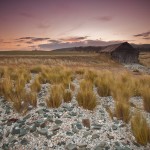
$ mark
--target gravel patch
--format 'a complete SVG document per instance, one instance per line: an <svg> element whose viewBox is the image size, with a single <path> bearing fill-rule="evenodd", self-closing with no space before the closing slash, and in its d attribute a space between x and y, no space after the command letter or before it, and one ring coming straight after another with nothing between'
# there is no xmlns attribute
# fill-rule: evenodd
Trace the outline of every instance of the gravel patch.
<svg viewBox="0 0 150 150"><path fill-rule="evenodd" d="M3 97L0 97L0 149L9 150L48 150L98 150L102 149L119 150L146 150L150 149L150 144L144 147L136 143L135 139L132 134L130 124L126 124L121 121L115 118L111 119L107 111L106 112L106 107L114 108L114 101L112 97L99 97L97 93L97 98L98 104L94 111L86 110L78 106L76 99L76 95L79 88L79 82L76 78L73 82L76 86L71 103L64 103L57 109L51 109L47 108L45 103L45 99L48 94L48 90L51 84L43 84L41 90L38 95L38 103L37 108L32 108L25 116L21 116L21 115L14 112L9 103L4 101ZM139 97L133 97L130 101L139 108L147 118L148 121L150 121L150 114L143 111L142 104L142 99ZM133 110L136 108L132 107L130 108ZM26 84L27 88L30 86ZM96 87L94 91L96 94Z"/></svg>

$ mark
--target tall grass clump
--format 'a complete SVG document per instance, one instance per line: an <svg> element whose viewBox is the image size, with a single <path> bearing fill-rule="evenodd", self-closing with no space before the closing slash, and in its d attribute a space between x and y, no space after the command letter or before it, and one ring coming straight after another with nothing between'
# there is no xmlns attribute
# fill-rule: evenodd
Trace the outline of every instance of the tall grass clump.
<svg viewBox="0 0 150 150"><path fill-rule="evenodd" d="M80 89L77 95L77 99L79 106L83 107L84 109L93 110L96 106L97 102L96 101L96 96L93 91L93 84L89 81L83 80L80 84Z"/></svg>
<svg viewBox="0 0 150 150"><path fill-rule="evenodd" d="M122 101L116 101L115 103L114 116L118 118L120 120L122 120L127 123L129 122L131 116L130 115L130 105L129 104Z"/></svg>
<svg viewBox="0 0 150 150"><path fill-rule="evenodd" d="M133 94L133 85L131 84L132 78L130 74L125 72L125 73L120 74L114 79L114 83L111 87L111 93L113 97L116 101L121 101L119 100L126 102L128 102L130 98Z"/></svg>
<svg viewBox="0 0 150 150"><path fill-rule="evenodd" d="M20 94L17 93L11 97L14 99L11 99L11 104L12 102L13 107L16 111L20 113L24 113L24 112L28 111L28 108L31 104L31 106L36 107L37 105L37 94L32 92L27 93L25 90Z"/></svg>
<svg viewBox="0 0 150 150"><path fill-rule="evenodd" d="M75 71L76 74L80 75L84 75L85 71L85 69L83 68L77 68Z"/></svg>
<svg viewBox="0 0 150 150"><path fill-rule="evenodd" d="M10 102L15 110L20 113L22 113L25 109L27 110L29 105L31 105L35 106L36 104L36 97L30 96L30 97L26 95L31 95L34 93L30 94L32 93L27 94L25 88L26 80L23 75L24 74L20 74L20 77L18 79L12 80L8 74L6 76L6 73L2 81L2 93L5 99L6 100Z"/></svg>
<svg viewBox="0 0 150 150"><path fill-rule="evenodd" d="M41 85L39 80L39 76L37 76L34 80L30 87L31 89L31 91L38 92L36 93L40 92L41 88Z"/></svg>
<svg viewBox="0 0 150 150"><path fill-rule="evenodd" d="M84 109L93 110L96 106L96 97L93 91L89 90L90 91L84 90L86 91L82 90L80 91L79 91L77 95L77 99L79 106L83 107Z"/></svg>
<svg viewBox="0 0 150 150"><path fill-rule="evenodd" d="M41 84L45 84L48 83L49 72L50 74L49 70L41 70L43 71L39 73L39 81Z"/></svg>
<svg viewBox="0 0 150 150"><path fill-rule="evenodd" d="M64 102L67 102L65 103L71 102L72 98L72 94L71 90L66 90L63 94L63 98Z"/></svg>
<svg viewBox="0 0 150 150"><path fill-rule="evenodd" d="M52 67L46 77L47 78L47 82L51 83L52 84L61 84L61 83L63 84L66 89L67 87L68 89L69 85L73 79L73 74L71 70L67 68L61 67L53 67L53 69Z"/></svg>
<svg viewBox="0 0 150 150"><path fill-rule="evenodd" d="M11 100L11 96L14 94L13 90L14 86L12 81L9 76L5 76L5 79L4 77L1 83L1 85L2 93L5 99L9 101Z"/></svg>
<svg viewBox="0 0 150 150"><path fill-rule="evenodd" d="M29 91L31 92L25 93L24 102L27 107L29 106L27 105L32 105L34 107L38 106L37 105L37 93L35 92Z"/></svg>
<svg viewBox="0 0 150 150"><path fill-rule="evenodd" d="M125 73L123 74L122 74L116 77L116 80L115 78L114 83L112 87L111 88L111 93L115 101L114 116L118 118L119 119L123 120L124 122L128 123L130 119L130 107L129 100L133 93L133 87L132 89L131 79L130 81L131 77L130 74L126 73Z"/></svg>
<svg viewBox="0 0 150 150"><path fill-rule="evenodd" d="M31 73L38 73L42 72L42 71L45 67L41 65L37 66L33 66L30 70Z"/></svg>
<svg viewBox="0 0 150 150"><path fill-rule="evenodd" d="M131 121L131 128L134 136L137 142L142 145L147 145L148 142L150 142L150 127L147 122L146 120L141 113L137 112L136 113L133 117Z"/></svg>
<svg viewBox="0 0 150 150"><path fill-rule="evenodd" d="M111 86L113 83L113 74L111 72L107 71L103 72L99 73L99 74L96 80L95 81L95 86L97 87L97 91L99 95L103 97L108 96L112 95L111 94Z"/></svg>
<svg viewBox="0 0 150 150"><path fill-rule="evenodd" d="M0 78L2 78L4 74L4 68L0 68Z"/></svg>
<svg viewBox="0 0 150 150"><path fill-rule="evenodd" d="M64 97L62 97L64 90L62 86L63 85L53 85L50 90L50 97L46 99L47 106L51 108L57 108L61 105L62 101L62 98Z"/></svg>
<svg viewBox="0 0 150 150"><path fill-rule="evenodd" d="M3 90L1 78L0 80L0 96L3 96Z"/></svg>
<svg viewBox="0 0 150 150"><path fill-rule="evenodd" d="M88 80L92 82L93 84L97 76L97 72L93 70L87 70L85 74L85 80Z"/></svg>
<svg viewBox="0 0 150 150"><path fill-rule="evenodd" d="M142 86L146 85L147 86L150 88L150 75L142 75L140 78L140 82Z"/></svg>
<svg viewBox="0 0 150 150"><path fill-rule="evenodd" d="M13 104L12 105L13 107L16 111L21 113L23 110L27 109L28 106L31 105L35 106L36 100L35 96L30 96L30 99L27 95L25 88L26 83L29 82L30 78L31 78L30 73L28 69L19 68L15 68L13 72L12 73L12 68L5 68L4 74L3 76L3 80L1 82L2 94L6 100ZM31 92L30 95L32 95Z"/></svg>
<svg viewBox="0 0 150 150"><path fill-rule="evenodd" d="M133 77L130 84L132 84L133 89L132 90L133 93L132 96L141 96L141 88L143 87L140 81L140 78L137 78Z"/></svg>
<svg viewBox="0 0 150 150"><path fill-rule="evenodd" d="M150 87L148 86L144 86L141 90L141 95L143 99L143 104L145 111L146 111L150 113Z"/></svg>
<svg viewBox="0 0 150 150"><path fill-rule="evenodd" d="M80 89L82 90L84 90L91 91L89 90L93 91L93 83L91 81L87 80L82 80L80 83Z"/></svg>

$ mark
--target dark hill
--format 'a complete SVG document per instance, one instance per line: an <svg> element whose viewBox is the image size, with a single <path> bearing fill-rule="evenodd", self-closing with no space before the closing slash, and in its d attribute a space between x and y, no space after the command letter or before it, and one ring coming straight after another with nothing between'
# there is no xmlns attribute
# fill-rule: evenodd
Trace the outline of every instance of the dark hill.
<svg viewBox="0 0 150 150"><path fill-rule="evenodd" d="M58 52L66 52L70 51L83 52L99 52L105 47L100 46L96 47L97 46L89 46L85 47L77 47L65 48L53 50L53 51Z"/></svg>

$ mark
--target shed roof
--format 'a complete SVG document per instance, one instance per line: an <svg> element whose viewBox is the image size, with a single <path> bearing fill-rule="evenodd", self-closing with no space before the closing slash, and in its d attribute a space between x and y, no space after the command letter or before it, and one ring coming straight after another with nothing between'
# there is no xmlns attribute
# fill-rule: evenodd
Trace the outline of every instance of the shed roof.
<svg viewBox="0 0 150 150"><path fill-rule="evenodd" d="M102 48L101 52L108 52L109 53L114 51L122 45L127 45L131 47L132 49L133 47L127 42L123 42L125 43L121 43L107 46L103 49Z"/></svg>

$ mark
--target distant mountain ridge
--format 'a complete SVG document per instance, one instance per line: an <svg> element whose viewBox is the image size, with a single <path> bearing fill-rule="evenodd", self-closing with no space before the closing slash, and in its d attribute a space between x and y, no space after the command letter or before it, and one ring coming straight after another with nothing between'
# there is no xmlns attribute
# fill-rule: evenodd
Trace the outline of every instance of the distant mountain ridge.
<svg viewBox="0 0 150 150"><path fill-rule="evenodd" d="M150 44L142 44L140 45L132 44L133 47L140 51L146 51L150 52Z"/></svg>
<svg viewBox="0 0 150 150"><path fill-rule="evenodd" d="M64 48L52 50L52 51L56 51L58 52L61 51L59 52L65 51L63 52L68 51L75 51L79 52L77 51L84 52L97 52L101 51L104 47L100 46L89 46L85 47L81 46L79 47L74 47L68 48Z"/></svg>
<svg viewBox="0 0 150 150"><path fill-rule="evenodd" d="M52 51L59 52L59 51L61 52L64 51L62 52L69 51L73 51L88 52L99 52L103 49L107 47L108 46L89 46L85 47L81 46L80 47L76 47L64 48L52 50ZM145 44L139 45L135 44L131 44L133 47L140 51L146 52L144 51L146 51L150 52L150 44Z"/></svg>

